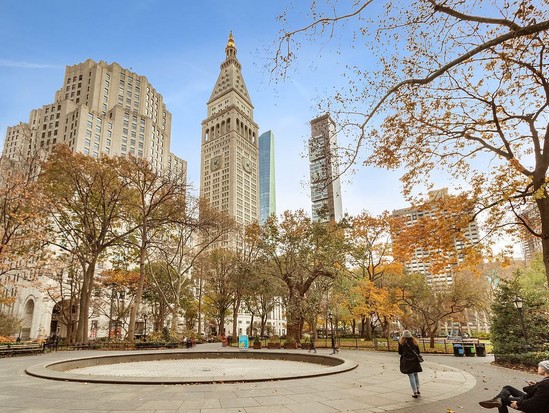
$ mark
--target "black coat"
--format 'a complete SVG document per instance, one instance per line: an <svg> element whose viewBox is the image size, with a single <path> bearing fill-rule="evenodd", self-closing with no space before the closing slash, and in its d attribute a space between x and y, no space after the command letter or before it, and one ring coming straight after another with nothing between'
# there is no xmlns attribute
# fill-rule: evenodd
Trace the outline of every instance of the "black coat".
<svg viewBox="0 0 549 413"><path fill-rule="evenodd" d="M420 353L419 347L413 343L413 338L405 338L404 345L399 342L398 351L400 355L400 371L404 374L408 374L413 373L422 372L422 368L420 363L416 355Z"/></svg>
<svg viewBox="0 0 549 413"><path fill-rule="evenodd" d="M527 413L545 413L549 412L549 378L545 378L535 384L524 387L523 390L526 394L520 398L522 399L517 402L518 409Z"/></svg>

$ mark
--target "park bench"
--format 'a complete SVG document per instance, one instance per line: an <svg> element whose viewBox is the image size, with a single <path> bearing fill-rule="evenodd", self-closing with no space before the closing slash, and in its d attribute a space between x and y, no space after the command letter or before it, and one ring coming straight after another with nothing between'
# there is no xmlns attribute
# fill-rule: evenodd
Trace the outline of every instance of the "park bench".
<svg viewBox="0 0 549 413"><path fill-rule="evenodd" d="M16 355L32 354L43 353L44 351L44 346L39 343L29 343L23 344L17 343L13 344L9 343L10 344L0 344L0 357L8 357Z"/></svg>

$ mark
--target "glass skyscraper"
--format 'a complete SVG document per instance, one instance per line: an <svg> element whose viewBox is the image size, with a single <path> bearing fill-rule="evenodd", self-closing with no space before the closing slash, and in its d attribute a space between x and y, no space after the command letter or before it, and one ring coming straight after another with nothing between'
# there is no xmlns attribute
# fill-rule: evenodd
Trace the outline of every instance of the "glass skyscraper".
<svg viewBox="0 0 549 413"><path fill-rule="evenodd" d="M260 224L263 224L271 214L276 214L275 174L274 147L274 133L270 130L260 135L259 140L259 180L260 202Z"/></svg>

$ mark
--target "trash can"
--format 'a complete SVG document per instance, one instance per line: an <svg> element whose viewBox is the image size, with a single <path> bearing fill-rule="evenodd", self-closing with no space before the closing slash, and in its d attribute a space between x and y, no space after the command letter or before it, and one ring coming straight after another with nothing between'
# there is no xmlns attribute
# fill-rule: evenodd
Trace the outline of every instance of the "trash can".
<svg viewBox="0 0 549 413"><path fill-rule="evenodd" d="M475 349L475 345L471 343L464 343L463 346L463 348L465 356L470 357L474 357L476 353Z"/></svg>
<svg viewBox="0 0 549 413"><path fill-rule="evenodd" d="M478 343L475 345L476 353L477 357L486 357L486 348L484 343Z"/></svg>
<svg viewBox="0 0 549 413"><path fill-rule="evenodd" d="M454 343L453 346L454 356L459 357L463 357L464 355L464 351L463 346L462 344Z"/></svg>

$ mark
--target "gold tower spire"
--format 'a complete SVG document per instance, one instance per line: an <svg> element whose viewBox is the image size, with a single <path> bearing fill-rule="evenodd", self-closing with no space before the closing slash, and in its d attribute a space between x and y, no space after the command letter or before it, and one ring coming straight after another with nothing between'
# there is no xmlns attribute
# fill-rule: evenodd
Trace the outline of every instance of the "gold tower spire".
<svg viewBox="0 0 549 413"><path fill-rule="evenodd" d="M232 31L230 31L229 38L227 43L227 47L232 46L230 47L235 47L235 45Z"/></svg>

